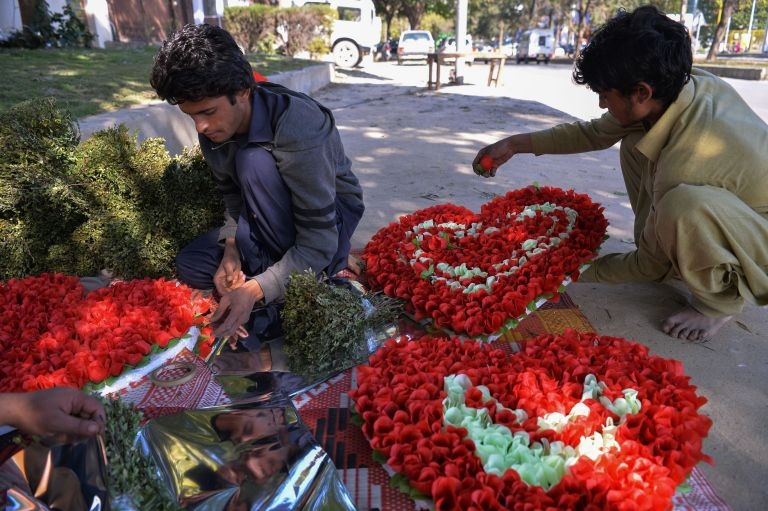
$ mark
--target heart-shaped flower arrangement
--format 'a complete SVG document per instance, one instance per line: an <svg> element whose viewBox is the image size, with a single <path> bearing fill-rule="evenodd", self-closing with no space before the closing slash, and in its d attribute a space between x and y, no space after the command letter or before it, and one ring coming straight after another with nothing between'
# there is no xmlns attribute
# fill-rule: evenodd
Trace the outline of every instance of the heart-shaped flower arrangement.
<svg viewBox="0 0 768 511"><path fill-rule="evenodd" d="M189 287L162 279L146 279L114 283L110 286L92 291L86 295L78 277L55 274L44 274L21 279L12 279L0 285L0 315L3 319L0 325L0 392L29 391L57 386L68 386L78 388L102 382L146 361L146 357L182 336L194 325L202 326L204 319L200 316L210 308L210 301Z"/></svg>
<svg viewBox="0 0 768 511"><path fill-rule="evenodd" d="M432 501L437 510L624 509L631 503L634 509L672 509L672 496L699 461L712 461L702 453L702 442L712 424L709 418L697 412L707 399L698 396L679 362L649 355L646 346L618 338L568 331L559 336L546 335L524 342L520 351L513 354L488 343L426 336L414 341L389 339L370 359L369 365L357 367L358 388L349 391L364 432L374 450L419 494Z"/></svg>
<svg viewBox="0 0 768 511"><path fill-rule="evenodd" d="M605 236L607 222L602 213L603 209L586 195L551 187L530 186L496 198L482 206L479 214L453 204L438 205L404 216L376 233L363 251L367 277L373 290L382 289L386 295L404 299L417 320L431 317L436 327L454 333L477 337L496 335L514 326L543 300L555 297L569 279L575 281L581 268L594 257Z"/></svg>

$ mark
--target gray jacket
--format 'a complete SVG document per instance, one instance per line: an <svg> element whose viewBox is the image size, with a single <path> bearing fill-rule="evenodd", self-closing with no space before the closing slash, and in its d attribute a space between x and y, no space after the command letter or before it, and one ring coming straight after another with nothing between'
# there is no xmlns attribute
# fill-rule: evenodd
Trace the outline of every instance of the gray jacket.
<svg viewBox="0 0 768 511"><path fill-rule="evenodd" d="M242 203L240 187L234 165L236 153L243 147L257 145L271 151L281 176L292 195L296 242L278 261L262 274L255 277L263 289L266 303L282 298L290 273L311 268L317 272L327 267L337 250L336 200L362 207L362 190L358 180L351 170L351 162L346 155L331 111L306 95L269 82L260 82L252 94L254 109L248 141L239 142L232 140L216 146L204 135L199 136L200 146L223 196L225 207L225 223L221 229L219 239L234 238ZM266 116L260 114L266 105Z"/></svg>

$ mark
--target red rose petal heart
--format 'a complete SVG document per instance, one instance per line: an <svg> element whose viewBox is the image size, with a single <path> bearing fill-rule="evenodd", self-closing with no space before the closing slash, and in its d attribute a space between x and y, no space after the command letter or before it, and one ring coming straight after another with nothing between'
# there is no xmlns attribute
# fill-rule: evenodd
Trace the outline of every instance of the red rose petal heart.
<svg viewBox="0 0 768 511"><path fill-rule="evenodd" d="M370 359L369 364L357 368L358 387L349 393L363 422L362 428L373 449L384 455L390 468L406 477L412 487L432 500L437 510L504 509L621 509L629 501L638 509L671 509L676 487L681 484L699 461L712 461L702 451L702 442L712 424L709 418L697 412L707 400L697 395L679 362L650 355L646 346L618 338L569 331L559 336L546 335L524 342L521 351L512 354L491 344L442 338L424 337L415 341L390 339ZM466 428L447 426L443 416L444 382L447 375L466 374L474 385L484 385L496 401L485 402L477 387L467 390L466 403L486 410L493 423L502 424L518 434L526 432L534 442L560 442L577 447L581 439L600 429L609 415L616 421L615 439L619 447L609 447L593 459L583 455L574 461L560 481L549 489L527 484L513 468L499 476L485 471ZM589 373L605 384L604 395L614 401L627 389L635 389L642 408L621 420L593 399L585 399L590 415L573 419L561 432L550 429L539 430L538 418L553 411L564 413L581 400L584 380ZM528 417L520 423L502 409L522 409Z"/></svg>
<svg viewBox="0 0 768 511"><path fill-rule="evenodd" d="M367 276L373 289L382 289L386 295L403 298L418 321L429 317L438 328L472 337L494 335L512 327L542 299L555 297L568 278L576 280L580 268L594 257L604 238L607 226L602 207L592 202L588 196L556 188L530 186L496 198L483 206L479 214L452 204L433 206L405 216L376 233L363 251Z"/></svg>

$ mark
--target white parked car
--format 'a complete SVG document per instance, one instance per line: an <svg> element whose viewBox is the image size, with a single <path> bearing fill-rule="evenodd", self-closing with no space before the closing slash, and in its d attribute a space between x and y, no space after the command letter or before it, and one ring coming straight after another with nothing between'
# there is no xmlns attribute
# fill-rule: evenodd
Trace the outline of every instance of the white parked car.
<svg viewBox="0 0 768 511"><path fill-rule="evenodd" d="M435 53L435 43L431 33L424 30L406 30L401 33L397 50L397 60L398 64L402 64L406 60L426 60L428 53Z"/></svg>
<svg viewBox="0 0 768 511"><path fill-rule="evenodd" d="M441 53L457 53L456 38L452 36L441 39L437 52ZM473 49L473 45L471 36L466 36L464 51L467 55L464 62L472 64L474 58L472 55ZM452 62L456 59L449 58L444 61Z"/></svg>

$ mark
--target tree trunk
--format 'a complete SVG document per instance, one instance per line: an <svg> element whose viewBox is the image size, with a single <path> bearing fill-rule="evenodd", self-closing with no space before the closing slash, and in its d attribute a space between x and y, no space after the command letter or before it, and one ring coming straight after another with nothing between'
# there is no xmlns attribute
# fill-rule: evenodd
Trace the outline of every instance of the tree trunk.
<svg viewBox="0 0 768 511"><path fill-rule="evenodd" d="M579 15L579 19L577 27L577 37L575 42L574 55L577 57L582 47L582 43L585 42L584 32L586 31L586 27L585 20L591 6L591 0L587 0L586 3L580 0L578 9Z"/></svg>
<svg viewBox="0 0 768 511"><path fill-rule="evenodd" d="M708 61L715 61L719 52L720 45L724 38L727 26L733 12L739 0L725 0L723 4L720 16L720 20L717 26L712 43L709 49L706 59Z"/></svg>

